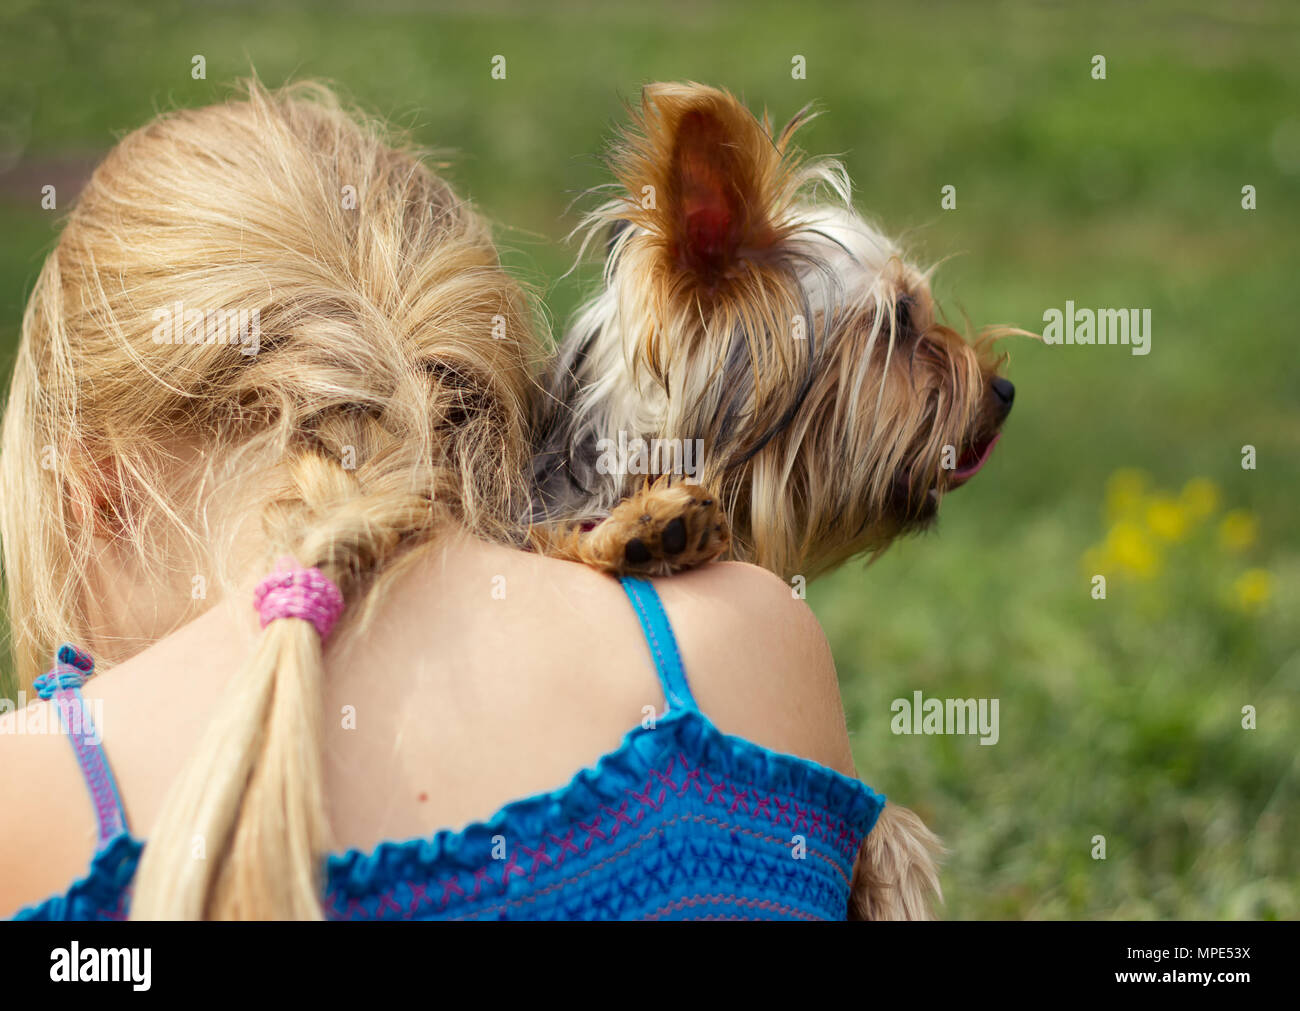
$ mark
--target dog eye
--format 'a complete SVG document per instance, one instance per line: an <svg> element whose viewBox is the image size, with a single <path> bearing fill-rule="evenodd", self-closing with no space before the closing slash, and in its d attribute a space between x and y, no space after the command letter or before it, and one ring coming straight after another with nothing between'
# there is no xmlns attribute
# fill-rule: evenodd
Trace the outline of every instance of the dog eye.
<svg viewBox="0 0 1300 1011"><path fill-rule="evenodd" d="M915 304L914 299L909 295L900 295L896 300L894 316L895 322L895 333L899 338L908 334L912 331L912 314Z"/></svg>

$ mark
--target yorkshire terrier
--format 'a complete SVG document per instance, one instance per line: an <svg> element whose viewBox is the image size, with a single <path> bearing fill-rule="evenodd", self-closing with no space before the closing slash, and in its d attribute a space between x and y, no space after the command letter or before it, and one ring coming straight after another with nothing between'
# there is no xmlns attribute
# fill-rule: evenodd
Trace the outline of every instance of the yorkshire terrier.
<svg viewBox="0 0 1300 1011"><path fill-rule="evenodd" d="M937 320L928 273L905 261L899 247L853 210L846 171L837 161L806 159L792 145L793 135L811 116L806 108L778 133L726 91L691 83L649 85L610 159L619 194L585 217L583 249L595 238L608 239L603 289L584 306L562 344L536 424L534 539L539 549L619 574L663 575L726 556L767 567L784 578L813 578L862 553L877 557L895 538L931 525L943 496L972 478L990 456L1015 395L990 344L1010 330L990 330L973 344ZM862 919L928 918L937 890L937 839L913 813L889 804L863 845L850 916ZM632 463L610 449L634 446Z"/></svg>

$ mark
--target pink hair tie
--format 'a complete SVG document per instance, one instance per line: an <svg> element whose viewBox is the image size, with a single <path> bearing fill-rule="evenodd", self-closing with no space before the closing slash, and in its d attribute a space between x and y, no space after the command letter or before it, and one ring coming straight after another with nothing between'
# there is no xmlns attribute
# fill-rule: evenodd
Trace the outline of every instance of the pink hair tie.
<svg viewBox="0 0 1300 1011"><path fill-rule="evenodd" d="M267 576L254 590L254 605L259 614L262 628L275 619L291 617L311 622L316 629L322 642L326 640L344 608L344 602L340 589L317 568L301 568L292 558L283 558L278 564L279 571Z"/></svg>

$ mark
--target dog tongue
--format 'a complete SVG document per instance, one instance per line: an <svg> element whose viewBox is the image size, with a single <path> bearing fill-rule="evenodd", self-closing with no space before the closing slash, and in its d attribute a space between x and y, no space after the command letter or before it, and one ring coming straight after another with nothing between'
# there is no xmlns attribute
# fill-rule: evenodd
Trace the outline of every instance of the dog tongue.
<svg viewBox="0 0 1300 1011"><path fill-rule="evenodd" d="M959 461L959 465L953 472L953 481L963 483L975 475L983 466L988 459L994 447L1000 438L1000 432L986 442L977 444L963 454Z"/></svg>

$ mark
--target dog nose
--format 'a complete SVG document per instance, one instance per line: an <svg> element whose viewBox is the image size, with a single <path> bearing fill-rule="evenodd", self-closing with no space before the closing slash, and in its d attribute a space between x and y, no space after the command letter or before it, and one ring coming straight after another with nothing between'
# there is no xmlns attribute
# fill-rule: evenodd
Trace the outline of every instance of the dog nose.
<svg viewBox="0 0 1300 1011"><path fill-rule="evenodd" d="M1014 401L1015 387L1009 380L1001 377L994 377L990 384L993 391L998 400L1001 411L1002 417L1007 417Z"/></svg>

